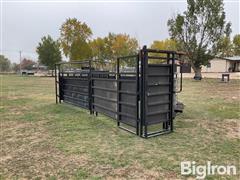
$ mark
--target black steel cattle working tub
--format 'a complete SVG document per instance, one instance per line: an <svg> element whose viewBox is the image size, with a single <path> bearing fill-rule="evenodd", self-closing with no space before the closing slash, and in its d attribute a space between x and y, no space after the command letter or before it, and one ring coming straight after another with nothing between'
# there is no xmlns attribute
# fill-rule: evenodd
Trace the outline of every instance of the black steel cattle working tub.
<svg viewBox="0 0 240 180"><path fill-rule="evenodd" d="M176 90L176 83L177 67L179 66L180 58L182 54L174 51L157 50L153 49L147 49L146 46L135 55L122 57L117 58L116 62L91 60L76 62L64 63L56 64L55 74L56 80L56 103L66 102L89 110L91 115L101 113L112 118L117 120L117 124L120 128L143 137L150 137L174 131L173 130L173 120L175 116L175 111L180 111L176 109L176 93L181 91L182 82L180 85L180 91Z"/></svg>

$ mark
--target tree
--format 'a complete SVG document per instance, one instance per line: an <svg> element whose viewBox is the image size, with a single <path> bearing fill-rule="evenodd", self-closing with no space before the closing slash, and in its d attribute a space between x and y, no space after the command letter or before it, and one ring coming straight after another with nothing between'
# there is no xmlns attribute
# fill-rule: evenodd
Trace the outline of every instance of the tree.
<svg viewBox="0 0 240 180"><path fill-rule="evenodd" d="M104 61L109 59L110 55L109 46L107 43L107 37L101 38L99 37L95 39L90 42L90 46L92 51L92 58L98 61L97 65L96 63L95 63L98 67L102 67L103 70L105 65Z"/></svg>
<svg viewBox="0 0 240 180"><path fill-rule="evenodd" d="M187 0L188 4L187 9L182 15L180 14L168 20L169 31L171 38L175 40L180 43L181 49L187 53L188 59L195 73L195 79L201 79L201 66L207 64L210 58L211 58L217 54L213 51L217 44L220 38L224 36L229 36L231 32L231 24L225 22L225 14L223 4L223 0Z"/></svg>
<svg viewBox="0 0 240 180"><path fill-rule="evenodd" d="M5 57L3 56L5 55L0 55L0 72L5 72L10 70L11 63L9 59Z"/></svg>
<svg viewBox="0 0 240 180"><path fill-rule="evenodd" d="M58 42L53 40L49 34L48 36L44 36L41 40L41 41L38 45L36 51L38 54L38 58L40 63L47 66L49 68L47 69L53 70L55 66L56 63L61 62L62 58L61 55L60 46Z"/></svg>
<svg viewBox="0 0 240 180"><path fill-rule="evenodd" d="M102 60L106 59L110 56L108 48L110 46L107 44L108 40L107 42L107 37L101 38L99 37L90 42L90 44L92 51L92 57L98 59Z"/></svg>
<svg viewBox="0 0 240 180"><path fill-rule="evenodd" d="M107 45L108 43L107 49L109 50L110 56L114 58L122 56L131 55L136 54L139 48L138 41L134 38L133 38L126 34L117 34L109 33L107 40Z"/></svg>
<svg viewBox="0 0 240 180"><path fill-rule="evenodd" d="M225 57L233 56L234 52L233 51L233 45L231 40L229 36L223 36L225 37L221 37L218 42L215 49L214 50L218 56Z"/></svg>
<svg viewBox="0 0 240 180"><path fill-rule="evenodd" d="M113 62L113 64L116 64L116 61L117 57L132 55L136 54L139 48L139 45L137 40L135 39L137 38L133 38L126 34L119 34L109 33L109 34L106 40L107 41L107 45L106 50ZM132 59L126 59L123 61L124 60L120 61L120 65L135 66L137 62Z"/></svg>
<svg viewBox="0 0 240 180"><path fill-rule="evenodd" d="M154 41L151 45L150 47L153 49L168 50L177 50L177 42L171 39L167 39L159 41ZM151 58L149 61L151 63L155 63L164 62L164 60L154 59ZM150 53L150 57L151 55L156 57L158 56L162 57L166 57L168 55L162 54L158 54Z"/></svg>
<svg viewBox="0 0 240 180"><path fill-rule="evenodd" d="M154 41L151 46L152 49L156 49L169 50L177 50L177 42L171 39L164 39L166 40L158 41Z"/></svg>
<svg viewBox="0 0 240 180"><path fill-rule="evenodd" d="M94 40L90 43L92 51L92 56L97 59L101 61L106 60L111 60L113 63L114 66L116 63L116 58L122 56L132 55L137 53L139 47L138 42L135 38L133 38L126 34L119 34L109 33L107 37L94 39ZM126 60L125 63L126 64L130 65L134 63ZM121 61L122 65L123 64L125 62Z"/></svg>
<svg viewBox="0 0 240 180"><path fill-rule="evenodd" d="M79 21L75 18L68 18L62 25L60 29L60 41L61 47L65 56L70 58L70 61L75 60L81 60L86 59L91 57L91 49L88 43L89 43L92 32L90 28L88 27L86 23L83 23Z"/></svg>
<svg viewBox="0 0 240 180"><path fill-rule="evenodd" d="M14 72L17 72L19 69L19 64L15 63L12 63L11 68Z"/></svg>
<svg viewBox="0 0 240 180"><path fill-rule="evenodd" d="M240 56L240 34L238 34L234 36L233 41L234 55Z"/></svg>
<svg viewBox="0 0 240 180"><path fill-rule="evenodd" d="M37 63L33 61L34 60L24 58L21 62L21 69L30 70L34 69L33 68L33 64L34 65Z"/></svg>
<svg viewBox="0 0 240 180"><path fill-rule="evenodd" d="M70 49L70 53L71 55L70 60L74 61L79 60L89 59L91 57L92 53L92 51L90 45L86 42L81 39L77 39L79 40L75 40L72 44Z"/></svg>

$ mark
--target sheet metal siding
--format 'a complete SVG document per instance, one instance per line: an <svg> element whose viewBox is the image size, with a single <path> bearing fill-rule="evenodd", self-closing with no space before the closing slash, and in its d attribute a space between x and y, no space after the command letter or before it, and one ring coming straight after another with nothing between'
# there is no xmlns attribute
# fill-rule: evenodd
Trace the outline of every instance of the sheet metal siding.
<svg viewBox="0 0 240 180"><path fill-rule="evenodd" d="M147 87L146 91L147 95L147 104L146 121L148 125L150 125L168 121L169 119L169 110L170 112L169 105L169 96L171 95L170 90L170 71L171 65L169 64L150 64L152 65L148 65L148 70L147 79L148 79L147 83Z"/></svg>
<svg viewBox="0 0 240 180"><path fill-rule="evenodd" d="M63 101L74 105L79 106L83 108L89 109L89 94L88 89L89 87L88 82L88 78L87 76L85 77L76 76L76 74L71 75L73 76L61 76L61 93L60 95Z"/></svg>
<svg viewBox="0 0 240 180"><path fill-rule="evenodd" d="M118 118L117 117L117 82L112 78L115 81L103 81L104 79L108 79L108 76L106 75L99 74L98 78L91 80L93 81L92 86L92 95L93 111L102 113L114 119Z"/></svg>
<svg viewBox="0 0 240 180"><path fill-rule="evenodd" d="M137 113L137 107L138 109L137 100L137 93L136 95L137 85L136 76L128 77L120 76L119 91L119 100L120 98L119 105L119 114L120 112L119 122L135 127L137 126L137 118L138 120ZM128 81L128 80L132 80L133 81Z"/></svg>

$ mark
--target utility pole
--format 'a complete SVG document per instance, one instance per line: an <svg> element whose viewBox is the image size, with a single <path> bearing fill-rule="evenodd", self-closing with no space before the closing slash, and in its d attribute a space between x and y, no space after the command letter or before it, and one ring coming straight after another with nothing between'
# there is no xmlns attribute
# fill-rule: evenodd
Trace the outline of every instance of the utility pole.
<svg viewBox="0 0 240 180"><path fill-rule="evenodd" d="M21 70L21 55L22 51L21 50L19 51L20 55L19 53L20 57L20 62L19 66L20 74L22 73Z"/></svg>

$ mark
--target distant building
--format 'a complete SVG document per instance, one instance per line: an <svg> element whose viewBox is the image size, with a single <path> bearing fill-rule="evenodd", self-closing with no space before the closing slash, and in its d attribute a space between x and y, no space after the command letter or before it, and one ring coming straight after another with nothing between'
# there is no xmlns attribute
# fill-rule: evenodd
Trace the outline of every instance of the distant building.
<svg viewBox="0 0 240 180"><path fill-rule="evenodd" d="M234 57L217 58L215 58L209 61L209 64L207 66L203 66L202 68L202 72L240 72L240 56L232 56Z"/></svg>
<svg viewBox="0 0 240 180"><path fill-rule="evenodd" d="M44 75L51 74L53 73L49 72L47 66L42 65L38 63L35 64L31 66L33 67L27 69L25 68L21 69L21 70L20 74L23 75L37 75L35 74L42 75L40 74Z"/></svg>
<svg viewBox="0 0 240 180"><path fill-rule="evenodd" d="M48 67L47 69L47 66L39 64L38 62L37 64L33 65L33 69L36 71L47 71Z"/></svg>
<svg viewBox="0 0 240 180"><path fill-rule="evenodd" d="M232 57L224 57L226 58L217 57L209 61L208 65L204 66L202 66L202 72L208 73L215 72L240 72L240 56L234 56ZM182 69L184 74L185 73L189 73L194 72L189 63L184 63Z"/></svg>

